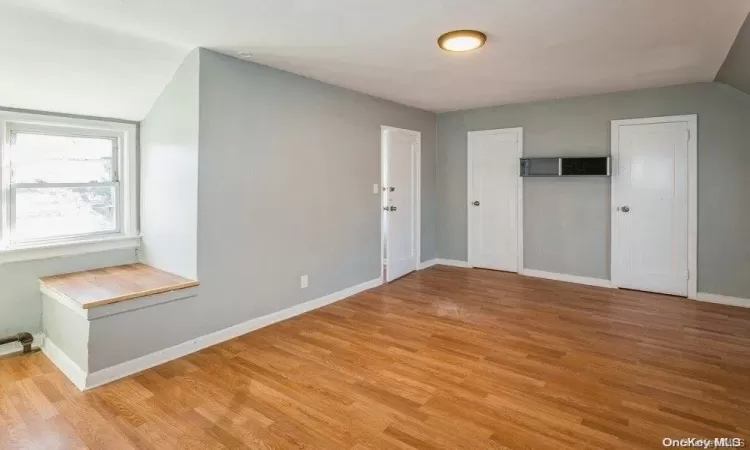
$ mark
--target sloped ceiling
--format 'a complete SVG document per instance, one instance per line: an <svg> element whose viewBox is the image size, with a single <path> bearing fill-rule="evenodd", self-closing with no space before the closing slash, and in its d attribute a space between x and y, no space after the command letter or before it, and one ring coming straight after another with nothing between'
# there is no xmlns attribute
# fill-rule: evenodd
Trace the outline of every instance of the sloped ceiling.
<svg viewBox="0 0 750 450"><path fill-rule="evenodd" d="M252 52L252 61L427 110L437 111L713 80L750 8L750 0L539 0L380 0L376 1L314 0L0 0L0 105L141 120L189 50L201 46L235 56L242 51ZM470 54L448 54L438 49L435 41L442 32L462 28L476 28L489 34L487 46Z"/></svg>
<svg viewBox="0 0 750 450"><path fill-rule="evenodd" d="M715 81L721 82L729 85L749 95L750 95L750 15L748 15L743 24L727 57L717 75Z"/></svg>
<svg viewBox="0 0 750 450"><path fill-rule="evenodd" d="M139 120L144 117L189 50L160 42L69 20L26 8L0 4L0 106L133 120Z"/></svg>

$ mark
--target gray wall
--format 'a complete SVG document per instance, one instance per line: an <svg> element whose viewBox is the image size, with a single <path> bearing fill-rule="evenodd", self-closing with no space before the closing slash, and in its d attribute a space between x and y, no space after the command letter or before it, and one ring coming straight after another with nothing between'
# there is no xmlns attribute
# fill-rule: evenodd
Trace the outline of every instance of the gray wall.
<svg viewBox="0 0 750 450"><path fill-rule="evenodd" d="M726 85L715 83L701 83L687 85L453 112L438 115L437 197L437 251L440 258L467 260L467 184L466 175L467 131L514 127L524 127L524 151L527 156L563 155L606 155L610 153L610 120L698 113L699 117L698 194L699 219L698 248L698 291L746 298L750 296L750 178L750 97ZM563 179L528 179L524 181L524 255L526 268L604 279L609 279L610 185L608 178L567 178Z"/></svg>
<svg viewBox="0 0 750 450"><path fill-rule="evenodd" d="M716 77L715 81L727 84L736 88L750 95L750 15L748 15L736 38L734 43Z"/></svg>
<svg viewBox="0 0 750 450"><path fill-rule="evenodd" d="M197 210L199 112L198 107L199 53L197 49L188 55L142 123L140 131L141 231L143 238L141 250L141 260L146 264L193 279L197 278Z"/></svg>
<svg viewBox="0 0 750 450"><path fill-rule="evenodd" d="M33 333L40 332L42 328L42 302L39 288L38 279L45 276L131 263L137 261L136 250L116 250L111 251L33 261L0 264L0 336L26 331Z"/></svg>
<svg viewBox="0 0 750 450"><path fill-rule="evenodd" d="M372 193L372 186L380 181L380 126L388 125L422 132L422 261L435 258L435 228L436 202L435 183L436 115L202 49L200 55L198 226L198 278L201 283L199 296L92 322L92 333L101 334L102 326L114 334L109 342L99 339L91 343L91 353L108 355L91 363L92 371L165 348L380 277L380 196ZM116 337L143 326L163 329L158 335L145 335L134 345ZM180 108L184 98L170 95L168 109ZM309 288L299 288L299 277L309 274ZM144 203L144 222L148 213Z"/></svg>
<svg viewBox="0 0 750 450"><path fill-rule="evenodd" d="M89 322L91 339L88 345L88 371L91 373L159 351L169 346L189 341L212 331L203 324L210 324L210 320L206 317L206 301L211 301L207 297L197 298L193 289L185 290L185 297L153 306L140 308L95 319Z"/></svg>
<svg viewBox="0 0 750 450"><path fill-rule="evenodd" d="M380 196L373 194L372 186L380 180L380 125L388 125L422 132L422 260L434 259L436 115L266 67L203 50L201 54L200 92L199 275L203 294L212 306L212 319L216 329L276 311L380 277ZM298 278L308 273L310 287L301 291Z"/></svg>
<svg viewBox="0 0 750 450"><path fill-rule="evenodd" d="M89 324L87 319L77 314L57 300L42 294L43 314L43 330L45 334L45 338L51 341L85 372L89 372Z"/></svg>

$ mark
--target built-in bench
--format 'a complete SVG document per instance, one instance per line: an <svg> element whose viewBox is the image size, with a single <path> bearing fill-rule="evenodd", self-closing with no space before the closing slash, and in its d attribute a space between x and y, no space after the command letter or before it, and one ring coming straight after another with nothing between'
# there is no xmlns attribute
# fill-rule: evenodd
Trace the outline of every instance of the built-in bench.
<svg viewBox="0 0 750 450"><path fill-rule="evenodd" d="M125 265L45 277L40 279L43 307L43 330L45 335L43 349L53 362L82 390L96 386L117 378L122 369L112 369L154 351L152 338L169 332L169 303L196 297L199 282L141 264Z"/></svg>
<svg viewBox="0 0 750 450"><path fill-rule="evenodd" d="M79 305L81 309L89 309L162 293L198 286L198 282L142 264L132 264L45 277L40 279L41 288L52 295L64 297L69 301Z"/></svg>

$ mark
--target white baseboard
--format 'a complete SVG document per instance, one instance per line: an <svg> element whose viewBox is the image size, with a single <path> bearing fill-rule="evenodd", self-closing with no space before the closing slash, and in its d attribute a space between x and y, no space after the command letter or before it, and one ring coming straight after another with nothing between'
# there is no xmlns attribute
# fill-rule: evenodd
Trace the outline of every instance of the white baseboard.
<svg viewBox="0 0 750 450"><path fill-rule="evenodd" d="M419 270L422 270L433 266L437 264L438 264L438 259L431 259L431 260L420 262L419 266Z"/></svg>
<svg viewBox="0 0 750 450"><path fill-rule="evenodd" d="M593 286L611 288L616 288L611 282L612 281L603 279L585 277L572 275L548 272L531 269L523 269L518 273L521 275L532 277L549 279L554 280L574 283Z"/></svg>
<svg viewBox="0 0 750 450"><path fill-rule="evenodd" d="M19 352L23 350L23 345L19 342L12 342L14 343L7 344L0 346L0 356L3 356ZM34 340L32 344L32 349L42 348L42 345L44 337L44 333L37 333L32 336L34 336Z"/></svg>
<svg viewBox="0 0 750 450"><path fill-rule="evenodd" d="M750 299L720 295L718 294L703 293L699 292L696 296L695 300L720 304L742 307L750 308Z"/></svg>
<svg viewBox="0 0 750 450"><path fill-rule="evenodd" d="M73 383L79 390L85 390L87 373L82 369L73 361L58 347L49 339L45 337L42 341L42 351Z"/></svg>
<svg viewBox="0 0 750 450"><path fill-rule="evenodd" d="M446 259L442 259L438 258L435 264L438 265L443 265L456 267L469 268L471 267L467 261L456 260Z"/></svg>
<svg viewBox="0 0 750 450"><path fill-rule="evenodd" d="M91 389L159 365L231 339L238 337L256 330L344 299L382 284L382 280L378 278L292 307L241 323L153 353L110 367L88 374L85 378L83 390Z"/></svg>

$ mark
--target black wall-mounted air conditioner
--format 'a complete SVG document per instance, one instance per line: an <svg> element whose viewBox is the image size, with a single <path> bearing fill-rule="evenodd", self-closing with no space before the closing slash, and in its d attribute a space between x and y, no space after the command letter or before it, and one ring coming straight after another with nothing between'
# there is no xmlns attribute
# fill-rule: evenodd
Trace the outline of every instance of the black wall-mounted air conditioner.
<svg viewBox="0 0 750 450"><path fill-rule="evenodd" d="M542 158L521 158L520 163L520 173L522 177L548 177L571 176L610 176L610 157L544 157Z"/></svg>

